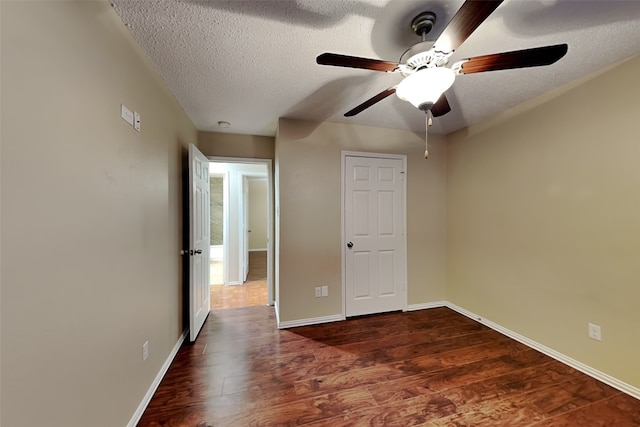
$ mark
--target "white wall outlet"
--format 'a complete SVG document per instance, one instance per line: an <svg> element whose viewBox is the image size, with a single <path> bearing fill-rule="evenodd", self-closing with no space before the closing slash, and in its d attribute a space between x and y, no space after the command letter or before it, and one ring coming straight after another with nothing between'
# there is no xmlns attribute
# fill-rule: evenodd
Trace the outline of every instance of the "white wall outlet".
<svg viewBox="0 0 640 427"><path fill-rule="evenodd" d="M328 297L328 285L327 287L326 285L321 287L321 296L324 297Z"/></svg>
<svg viewBox="0 0 640 427"><path fill-rule="evenodd" d="M132 111L123 104L121 104L121 118L131 125L133 125L134 121L134 115Z"/></svg>
<svg viewBox="0 0 640 427"><path fill-rule="evenodd" d="M600 341L602 340L601 330L600 326L595 324L589 323L588 326L588 333L589 337L595 340Z"/></svg>
<svg viewBox="0 0 640 427"><path fill-rule="evenodd" d="M149 356L149 342L147 341L143 344L142 349L142 361L145 362Z"/></svg>
<svg viewBox="0 0 640 427"><path fill-rule="evenodd" d="M140 114L136 111L134 111L134 119L133 126L136 131L140 132L141 128L141 118Z"/></svg>
<svg viewBox="0 0 640 427"><path fill-rule="evenodd" d="M320 297L322 296L322 292L321 287L315 287L315 297L318 298L316 297Z"/></svg>

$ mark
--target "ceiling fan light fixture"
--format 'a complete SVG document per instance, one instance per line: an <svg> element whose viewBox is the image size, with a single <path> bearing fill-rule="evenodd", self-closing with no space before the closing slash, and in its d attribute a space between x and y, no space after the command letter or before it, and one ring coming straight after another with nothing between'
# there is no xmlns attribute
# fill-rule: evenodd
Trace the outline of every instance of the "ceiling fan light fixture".
<svg viewBox="0 0 640 427"><path fill-rule="evenodd" d="M424 111L430 109L438 100L445 91L450 88L455 79L455 73L452 69L444 67L436 67L434 68L424 68L408 76L397 86L396 93L399 98L410 103L417 108Z"/></svg>

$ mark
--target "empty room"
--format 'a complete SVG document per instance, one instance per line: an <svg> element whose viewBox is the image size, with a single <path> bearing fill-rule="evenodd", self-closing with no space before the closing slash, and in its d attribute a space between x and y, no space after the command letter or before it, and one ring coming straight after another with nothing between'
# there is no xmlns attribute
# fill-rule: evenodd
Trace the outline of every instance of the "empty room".
<svg viewBox="0 0 640 427"><path fill-rule="evenodd" d="M42 425L55 427L308 425L313 426L640 426L640 167L640 138L636 126L640 111L640 1L518 0L191 1L168 0L58 1L0 1L1 140L0 425L11 427ZM239 230L230 242L222 230L212 234L212 187L227 200L249 200L247 187L258 179L267 202L259 244L247 214L216 213ZM250 282L250 251L262 253L262 302L239 307L220 304L219 295ZM213 171L209 164L259 164L261 174ZM226 270L213 270L213 262L226 263ZM38 253L38 265L25 266Z"/></svg>

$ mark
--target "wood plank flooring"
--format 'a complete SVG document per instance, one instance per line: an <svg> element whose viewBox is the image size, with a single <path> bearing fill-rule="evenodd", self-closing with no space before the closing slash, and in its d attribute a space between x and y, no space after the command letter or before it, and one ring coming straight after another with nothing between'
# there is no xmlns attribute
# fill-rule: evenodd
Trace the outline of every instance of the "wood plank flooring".
<svg viewBox="0 0 640 427"><path fill-rule="evenodd" d="M252 281L267 280L267 251L250 251L249 254L249 271L247 277L247 281Z"/></svg>
<svg viewBox="0 0 640 427"><path fill-rule="evenodd" d="M212 284L210 287L211 305L211 309L237 308L242 307L268 305L267 274L267 251L254 251L249 253L249 270L247 278L247 282L241 285L234 285Z"/></svg>
<svg viewBox="0 0 640 427"><path fill-rule="evenodd" d="M640 426L640 401L633 398L446 308L368 316L335 323L277 331L273 308L264 306L212 311L196 343L182 347L140 421L139 426L415 426L530 426L534 427L587 426Z"/></svg>
<svg viewBox="0 0 640 427"><path fill-rule="evenodd" d="M266 280L255 281L247 282L241 285L210 285L211 309L221 309L254 306L262 306L267 305L268 301L267 282Z"/></svg>

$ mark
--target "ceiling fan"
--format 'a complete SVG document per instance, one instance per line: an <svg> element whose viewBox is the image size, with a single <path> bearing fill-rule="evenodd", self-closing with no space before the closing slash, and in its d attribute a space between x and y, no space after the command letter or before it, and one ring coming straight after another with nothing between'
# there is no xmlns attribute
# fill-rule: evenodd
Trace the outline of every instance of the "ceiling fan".
<svg viewBox="0 0 640 427"><path fill-rule="evenodd" d="M386 72L398 72L406 76L399 84L383 91L345 113L346 117L354 116L394 93L401 99L407 101L427 114L427 127L431 126L431 116L438 117L448 113L451 109L444 92L451 87L457 75L509 69L532 67L553 64L565 55L568 49L567 44L561 44L479 56L463 59L453 64L450 68L446 67L450 58L456 50L504 0L466 0L434 43L425 39L435 23L436 15L429 11L418 14L411 22L411 28L422 40L404 52L398 63L394 62L330 53L323 53L316 58L317 64L365 69ZM428 157L427 150L424 157Z"/></svg>

